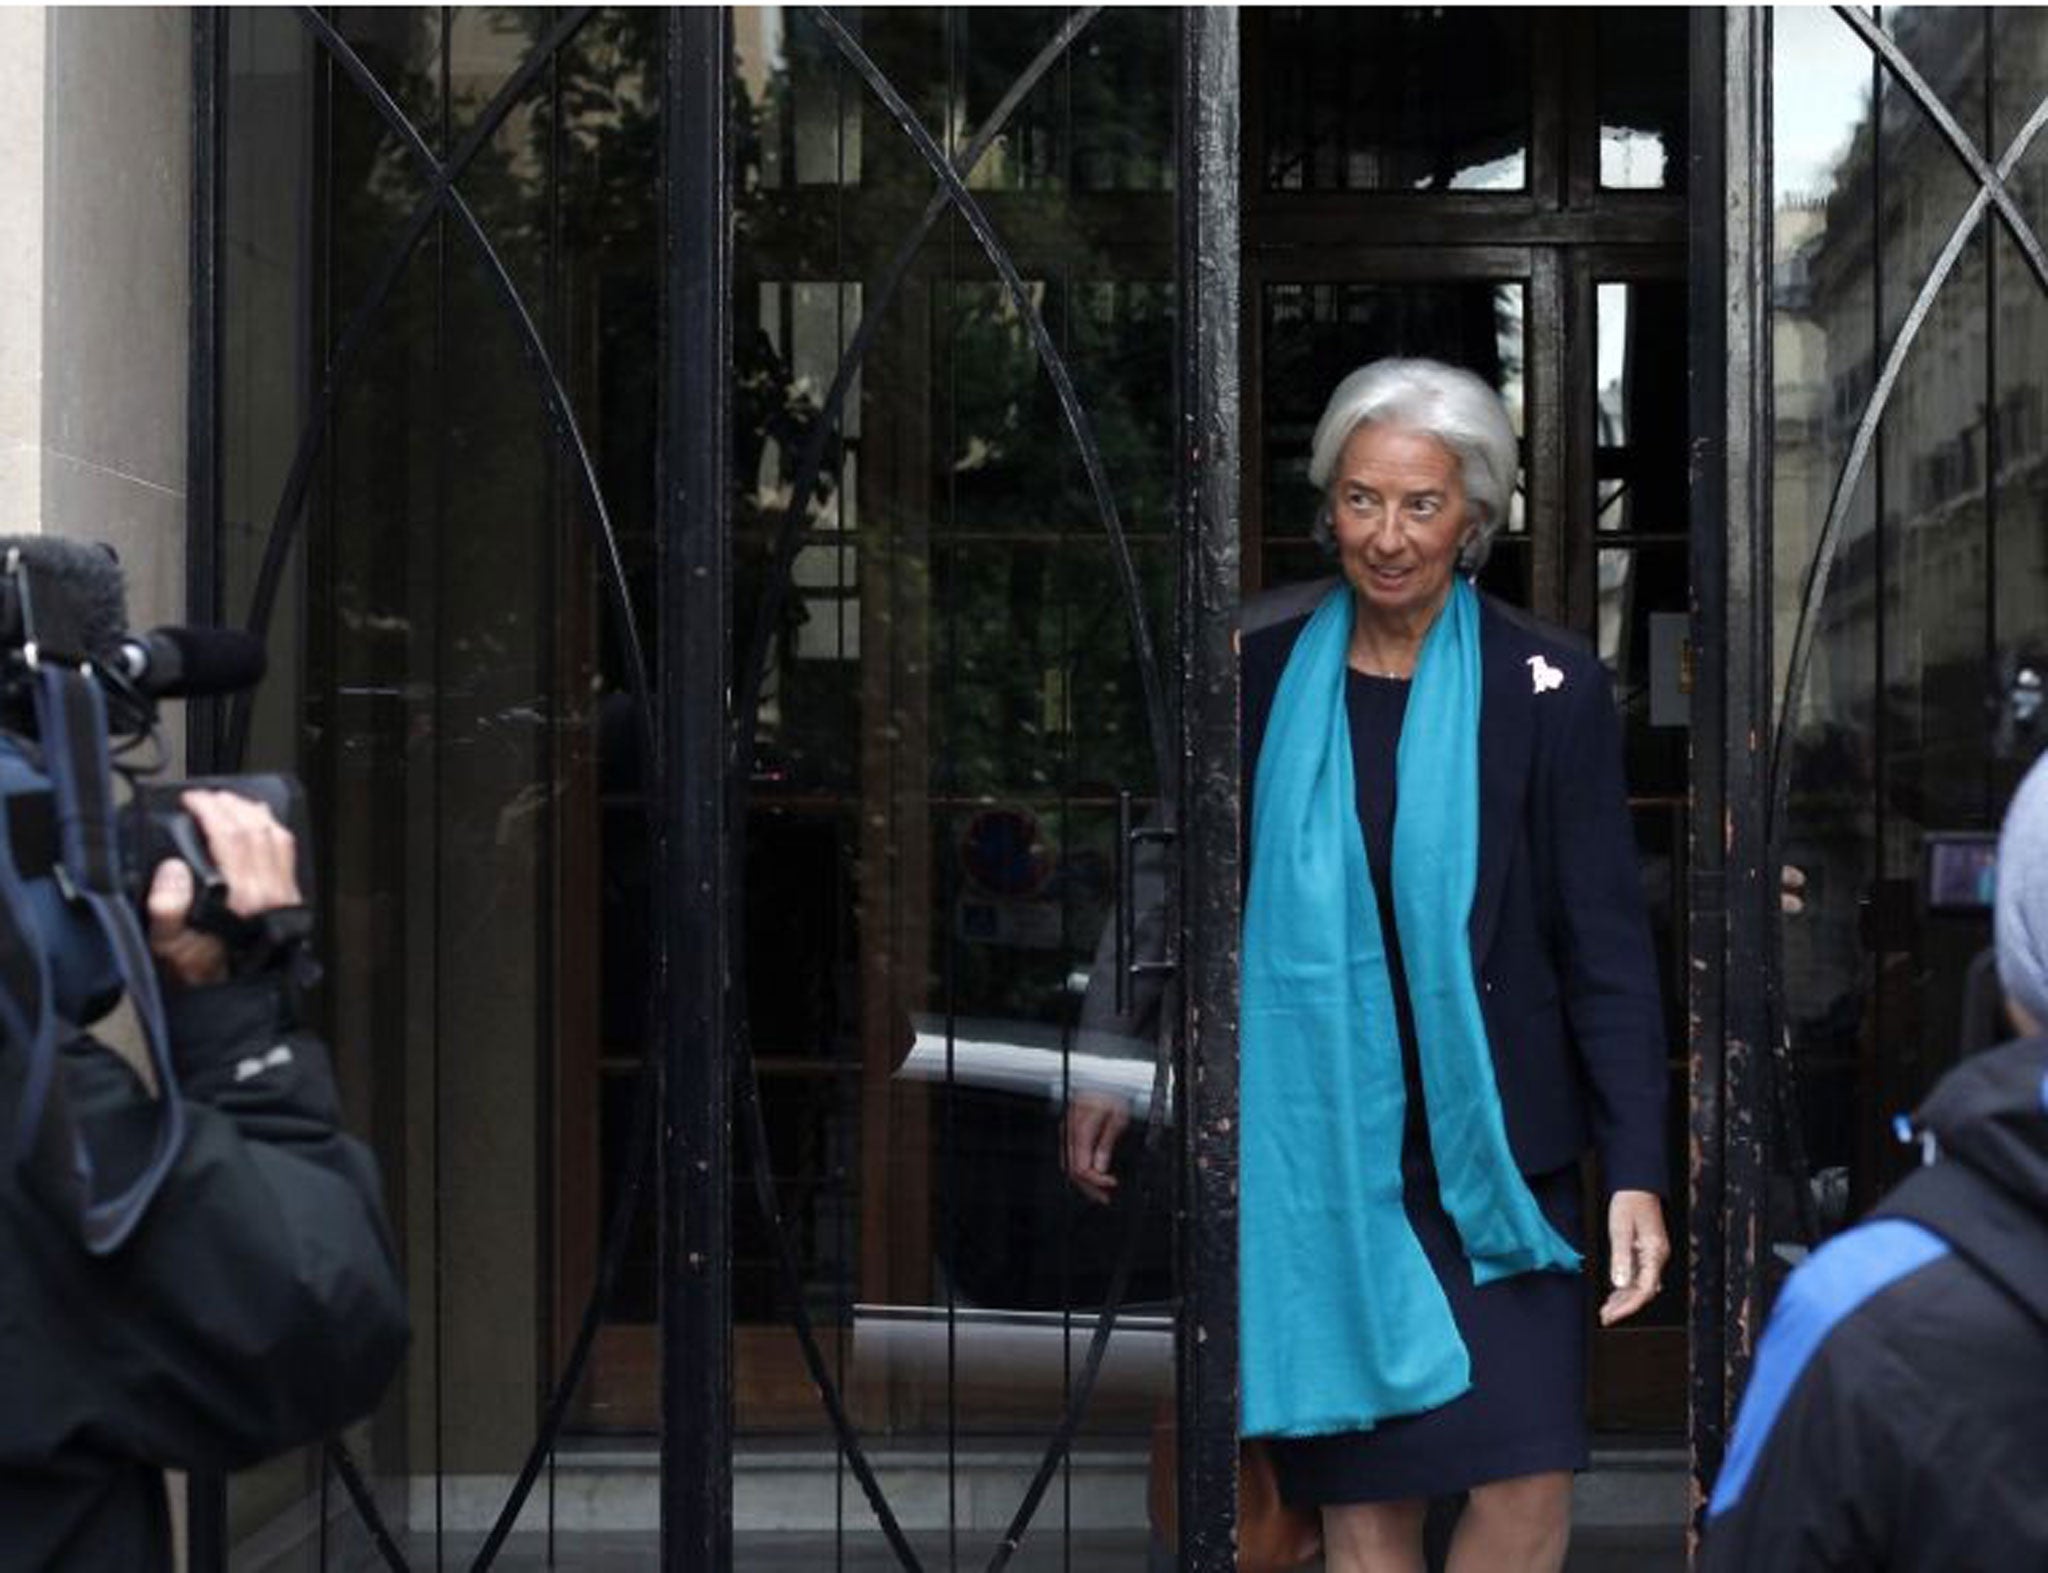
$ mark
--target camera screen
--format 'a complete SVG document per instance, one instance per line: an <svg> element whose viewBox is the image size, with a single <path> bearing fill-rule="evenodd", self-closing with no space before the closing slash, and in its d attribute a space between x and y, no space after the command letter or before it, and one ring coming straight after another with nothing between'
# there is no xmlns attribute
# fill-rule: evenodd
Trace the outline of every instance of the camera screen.
<svg viewBox="0 0 2048 1573"><path fill-rule="evenodd" d="M1994 899L1997 838L1995 833L1958 832L1927 836L1926 883L1927 902L1930 910L1960 912L1988 912Z"/></svg>

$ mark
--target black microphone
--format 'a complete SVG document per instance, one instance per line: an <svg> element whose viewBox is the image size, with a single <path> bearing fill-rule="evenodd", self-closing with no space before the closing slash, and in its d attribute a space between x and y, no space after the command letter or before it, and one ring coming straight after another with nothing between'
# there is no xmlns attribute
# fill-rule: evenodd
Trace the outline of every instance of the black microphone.
<svg viewBox="0 0 2048 1573"><path fill-rule="evenodd" d="M239 692L261 681L268 666L265 644L255 636L239 630L163 626L143 634L122 636L111 664L143 693L153 698L204 697Z"/></svg>

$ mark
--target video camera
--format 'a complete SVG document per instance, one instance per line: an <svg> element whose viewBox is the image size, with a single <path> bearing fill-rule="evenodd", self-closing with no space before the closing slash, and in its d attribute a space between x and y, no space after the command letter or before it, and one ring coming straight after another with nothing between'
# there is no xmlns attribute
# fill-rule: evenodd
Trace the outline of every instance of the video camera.
<svg viewBox="0 0 2048 1573"><path fill-rule="evenodd" d="M310 904L312 856L303 793L287 775L232 776L177 782L142 780L162 766L157 701L236 692L259 681L266 666L261 642L246 634L197 628L128 632L121 571L109 548L51 537L0 537L0 951L0 1089L15 1106L12 1154L33 1189L75 1225L86 1248L100 1254L115 1249L136 1225L182 1143L183 1117L155 972L143 935L141 904L156 866L170 857L185 861L195 876L192 924L222 938L236 973L282 964L296 983L310 982L308 905L243 920L229 910L227 887L180 795L194 786L230 791L266 805L295 838L301 899ZM125 992L141 1025L156 1084L156 1140L142 1173L104 1175L65 1093L64 1054L81 1029L113 1009ZM137 766L126 759L142 742L158 742L153 759Z"/></svg>

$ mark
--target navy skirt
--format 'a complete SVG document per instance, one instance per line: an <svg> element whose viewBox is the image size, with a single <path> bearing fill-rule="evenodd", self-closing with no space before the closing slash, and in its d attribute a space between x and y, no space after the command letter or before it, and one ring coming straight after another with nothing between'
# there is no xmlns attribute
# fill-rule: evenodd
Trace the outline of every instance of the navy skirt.
<svg viewBox="0 0 2048 1573"><path fill-rule="evenodd" d="M1290 1505L1305 1506L1403 1500L1450 1495L1482 1483L1544 1472L1581 1470L1587 1466L1585 1274L1530 1272L1476 1287L1452 1222L1441 1206L1425 1142L1404 1143L1404 1199L1408 1216L1446 1295L1471 1362L1472 1386L1459 1397L1431 1411L1387 1420L1370 1431L1268 1440L1282 1495ZM1547 1218L1574 1247L1584 1251L1579 1170L1575 1165L1527 1182Z"/></svg>

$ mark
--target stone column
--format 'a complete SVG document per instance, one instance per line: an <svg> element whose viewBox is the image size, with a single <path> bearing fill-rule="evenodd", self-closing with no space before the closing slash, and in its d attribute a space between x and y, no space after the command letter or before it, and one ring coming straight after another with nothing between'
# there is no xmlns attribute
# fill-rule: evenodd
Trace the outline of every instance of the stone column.
<svg viewBox="0 0 2048 1573"><path fill-rule="evenodd" d="M180 8L0 8L0 213L0 533L46 532L107 541L119 552L128 581L131 622L138 626L181 619L184 608L191 13Z"/></svg>
<svg viewBox="0 0 2048 1573"><path fill-rule="evenodd" d="M138 624L181 618L184 607L184 535L190 161L190 14L183 9L50 7L47 16L45 102L42 515L45 530L108 540L120 553L128 575L131 618Z"/></svg>

